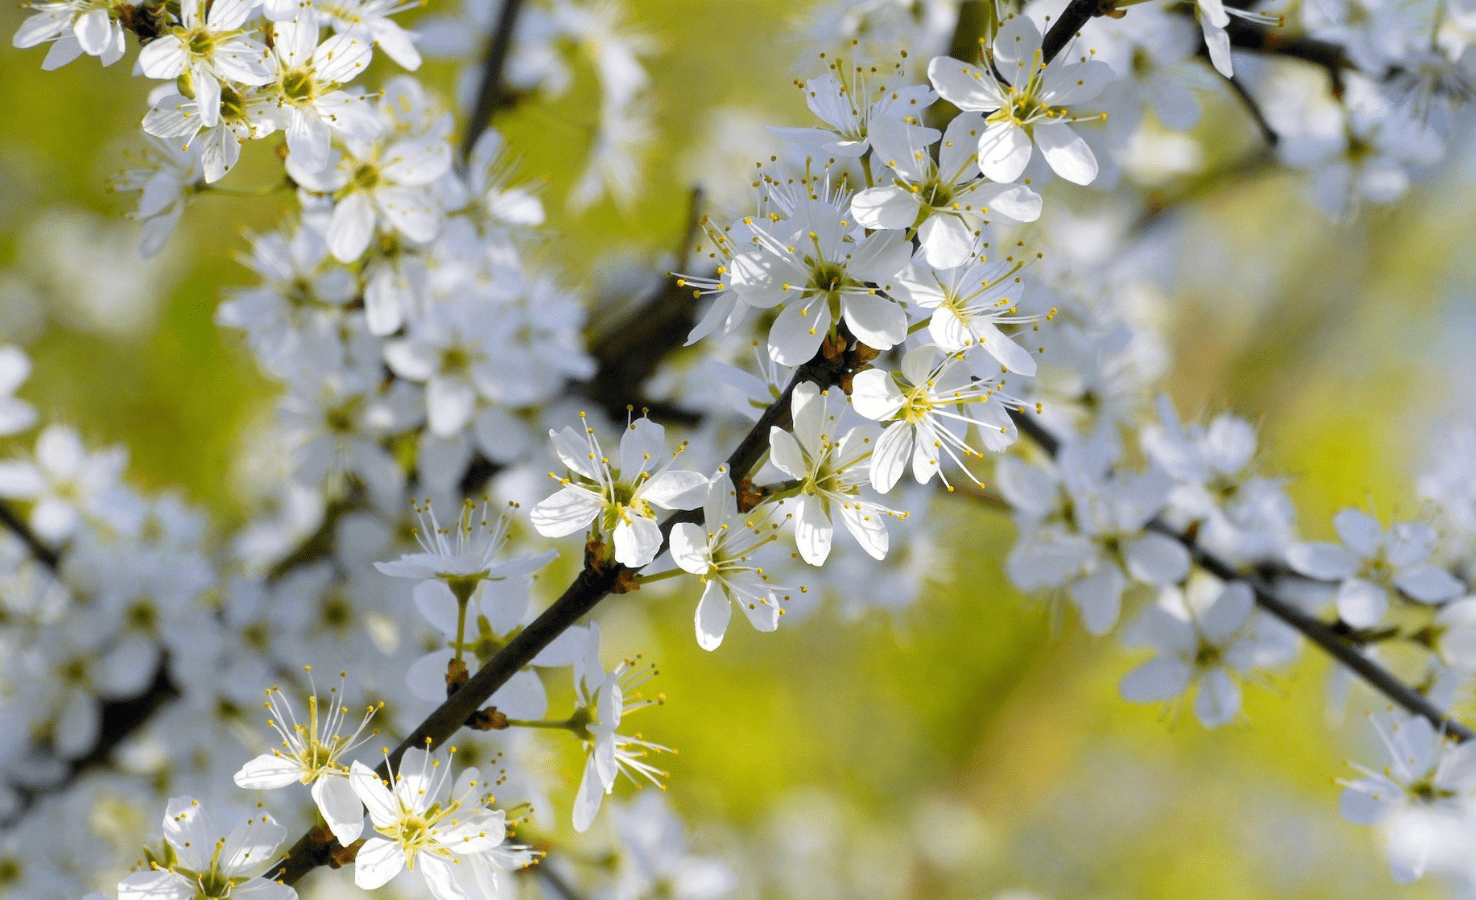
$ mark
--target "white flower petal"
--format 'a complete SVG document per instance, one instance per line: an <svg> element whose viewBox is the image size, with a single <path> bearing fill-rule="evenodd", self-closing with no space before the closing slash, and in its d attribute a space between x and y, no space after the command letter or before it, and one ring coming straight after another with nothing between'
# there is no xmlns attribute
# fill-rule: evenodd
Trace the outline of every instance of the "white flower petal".
<svg viewBox="0 0 1476 900"><path fill-rule="evenodd" d="M192 797L182 796L169 800L163 822L163 835L175 849L181 862L188 868L201 872L209 870L216 842L220 836L200 805Z"/></svg>
<svg viewBox="0 0 1476 900"><path fill-rule="evenodd" d="M340 844L346 847L359 838L363 828L364 806L346 777L322 776L315 781L311 790L312 796L325 821Z"/></svg>
<svg viewBox="0 0 1476 900"><path fill-rule="evenodd" d="M1208 728L1218 727L1232 721L1240 709L1241 693L1238 685L1223 668L1209 670L1201 679L1195 703L1195 713L1201 724Z"/></svg>
<svg viewBox="0 0 1476 900"><path fill-rule="evenodd" d="M1333 521L1335 529L1340 539L1347 548L1363 557L1373 556L1383 535L1383 529L1378 520L1361 511L1349 508L1343 510L1336 514Z"/></svg>
<svg viewBox="0 0 1476 900"><path fill-rule="evenodd" d="M594 759L592 755L586 764L573 808L573 825L576 831L581 833L588 830L599 810L605 791L604 786L598 773Z"/></svg>
<svg viewBox="0 0 1476 900"><path fill-rule="evenodd" d="M1005 97L999 85L991 74L976 67L948 57L935 57L930 62L928 68L929 79L941 98L966 111L977 112L989 112L1000 108L1006 103Z"/></svg>
<svg viewBox="0 0 1476 900"><path fill-rule="evenodd" d="M1393 581L1395 587L1407 596L1424 603L1439 603L1456 598L1465 592L1465 585L1445 570L1433 565L1423 565L1398 574Z"/></svg>
<svg viewBox="0 0 1476 900"><path fill-rule="evenodd" d="M1000 122L988 126L979 140L978 163L983 174L991 180L1002 183L1015 181L1022 175L1032 155L1032 145L1030 137L1022 128L1011 122Z"/></svg>
<svg viewBox="0 0 1476 900"><path fill-rule="evenodd" d="M881 493L889 493L905 471L913 450L914 429L903 421L892 424L884 430L874 450L870 465L869 476L872 487Z"/></svg>
<svg viewBox="0 0 1476 900"><path fill-rule="evenodd" d="M287 837L287 828L261 814L233 828L219 849L218 862L221 873L233 876L245 876L271 861L271 856L276 849Z"/></svg>
<svg viewBox="0 0 1476 900"><path fill-rule="evenodd" d="M1287 562L1295 571L1312 578L1327 581L1339 581L1350 577L1357 571L1358 565L1357 559L1347 552L1343 547L1326 543L1299 543L1291 546L1286 553Z"/></svg>
<svg viewBox="0 0 1476 900"><path fill-rule="evenodd" d="M432 432L438 436L448 438L459 433L471 419L476 407L477 393L472 384L463 377L432 377L429 382L426 390L427 422Z"/></svg>
<svg viewBox="0 0 1476 900"><path fill-rule="evenodd" d="M884 350L901 343L907 336L907 315L900 305L878 293L852 293L844 294L841 301L844 321L860 341L875 349Z"/></svg>
<svg viewBox="0 0 1476 900"><path fill-rule="evenodd" d="M406 858L404 849L399 843L376 836L368 839L360 848L355 859L354 882L357 887L366 890L374 890L389 882L405 868Z"/></svg>
<svg viewBox="0 0 1476 900"><path fill-rule="evenodd" d="M1091 575L1072 584L1069 589L1070 598L1080 613L1087 631L1094 636L1105 634L1117 621L1121 606L1121 595L1126 585L1126 578L1115 565L1099 564Z"/></svg>
<svg viewBox="0 0 1476 900"><path fill-rule="evenodd" d="M1168 699L1179 695L1189 686L1192 670L1188 663L1178 657L1158 656L1143 663L1126 674L1120 681L1119 690L1124 699L1131 702L1154 702Z"/></svg>
<svg viewBox="0 0 1476 900"><path fill-rule="evenodd" d="M1055 173L1066 180L1079 185L1089 185L1098 175L1098 163L1092 151L1084 139L1077 135L1069 125L1063 122L1038 122L1033 127L1034 140L1047 162Z"/></svg>
<svg viewBox="0 0 1476 900"><path fill-rule="evenodd" d="M799 505L795 515L795 533L797 548L803 560L811 565L818 566L823 565L830 551L833 534L833 527L819 498L809 495L798 497Z"/></svg>
<svg viewBox="0 0 1476 900"><path fill-rule="evenodd" d="M1336 598L1336 603L1339 616L1345 623L1356 628L1364 628L1373 626L1381 620L1388 607L1388 596L1384 588L1360 578L1350 578L1341 583Z"/></svg>
<svg viewBox="0 0 1476 900"><path fill-rule="evenodd" d="M669 542L673 560L684 571L697 575L706 575L710 568L707 536L703 528L692 523L678 523L673 527Z"/></svg>
<svg viewBox="0 0 1476 900"><path fill-rule="evenodd" d="M1162 534L1150 533L1130 542L1125 554L1128 571L1135 579L1149 584L1162 585L1178 583L1188 575L1191 560L1187 550L1177 541Z"/></svg>
<svg viewBox="0 0 1476 900"><path fill-rule="evenodd" d="M615 560L628 568L640 568L650 563L660 551L662 546L662 538L659 526L653 520L637 516L633 516L615 526L614 533Z"/></svg>
<svg viewBox="0 0 1476 900"><path fill-rule="evenodd" d="M372 201L365 192L356 191L343 198L334 208L327 233L329 247L335 259L345 263L355 262L367 249L374 234L377 217Z"/></svg>
<svg viewBox="0 0 1476 900"><path fill-rule="evenodd" d="M885 515L872 505L853 499L841 505L840 516L848 530L868 555L878 560L884 559L889 546L889 538L885 523Z"/></svg>
<svg viewBox="0 0 1476 900"><path fill-rule="evenodd" d="M563 537L585 529L601 513L603 506L602 500L589 491L574 485L568 485L553 495L540 502L531 510L530 520L537 531L545 537Z"/></svg>
<svg viewBox="0 0 1476 900"><path fill-rule="evenodd" d="M891 185L863 190L853 198L851 208L853 217L858 224L870 229L906 229L911 227L916 219L920 204L916 194L898 185Z"/></svg>
<svg viewBox="0 0 1476 900"><path fill-rule="evenodd" d="M376 827L389 827L399 823L401 812L398 802L376 772L356 760L351 763L351 769L349 778L350 786L363 804Z"/></svg>
<svg viewBox="0 0 1476 900"><path fill-rule="evenodd" d="M303 773L300 765L296 760L267 753L256 757L244 764L233 776L234 783L240 788L269 790L281 788L300 780Z"/></svg>
<svg viewBox="0 0 1476 900"><path fill-rule="evenodd" d="M693 509L701 505L706 498L709 485L708 479L700 473L686 470L669 470L653 477L643 484L637 493L641 499L666 509Z"/></svg>
<svg viewBox="0 0 1476 900"><path fill-rule="evenodd" d="M947 269L963 265L975 256L976 231L961 215L933 214L920 226L918 234L925 260L934 268Z"/></svg>
<svg viewBox="0 0 1476 900"><path fill-rule="evenodd" d="M724 637L732 616L732 603L715 578L707 583L696 610L695 621L697 642L702 649L710 651L717 649Z"/></svg>

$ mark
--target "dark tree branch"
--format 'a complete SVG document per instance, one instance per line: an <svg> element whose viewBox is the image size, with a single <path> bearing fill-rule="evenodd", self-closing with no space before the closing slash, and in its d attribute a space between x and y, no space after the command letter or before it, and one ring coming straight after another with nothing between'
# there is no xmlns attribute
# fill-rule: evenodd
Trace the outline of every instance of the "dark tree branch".
<svg viewBox="0 0 1476 900"><path fill-rule="evenodd" d="M389 779L391 766L397 766L404 753L411 748L435 748L463 726L508 679L527 664L556 637L597 605L615 587L621 566L614 566L598 570L587 564L561 597L473 675L469 681L454 693L392 751L376 770L380 778ZM315 840L316 830L309 830L290 848L268 877L290 885L297 884L310 870L333 861L341 865L348 854L335 840Z"/></svg>
<svg viewBox="0 0 1476 900"><path fill-rule="evenodd" d="M1356 644L1337 633L1333 627L1303 612L1277 597L1269 585L1258 575L1243 574L1196 543L1156 518L1146 526L1148 530L1173 538L1185 547L1200 567L1224 581L1242 581L1253 590L1258 605L1302 634L1391 700L1411 713L1426 719L1438 729L1462 742L1476 738L1475 732L1433 704L1424 695L1408 686L1362 652Z"/></svg>
<svg viewBox="0 0 1476 900"><path fill-rule="evenodd" d="M503 78L519 13L524 0L504 0L493 32L488 41L482 72L482 79L472 111L469 115L462 143L462 158L467 158L480 135L490 124L494 114L506 101Z"/></svg>
<svg viewBox="0 0 1476 900"><path fill-rule="evenodd" d="M680 286L675 279L669 278L660 290L633 310L617 325L591 341L590 352L597 362L597 371L588 381L574 388L599 405L617 421L633 398L641 398L644 384L671 352L682 346L696 322L697 303L689 288ZM677 254L678 266L683 264L701 226L703 195L700 189L693 189L690 194L687 219ZM669 409L665 419L674 422L691 415ZM643 402L637 405L649 407L653 404Z"/></svg>
<svg viewBox="0 0 1476 900"><path fill-rule="evenodd" d="M1251 94L1242 81L1237 78L1226 79L1234 93L1238 96L1246 110L1256 125L1268 145L1274 148L1279 142L1279 136L1265 117L1264 113L1258 101ZM1208 56L1205 50L1204 55Z"/></svg>
<svg viewBox="0 0 1476 900"><path fill-rule="evenodd" d="M1092 18L1103 14L1108 5L1101 0L1071 0L1060 16L1051 26L1043 38L1042 48L1044 61L1049 63L1064 49L1086 23Z"/></svg>
<svg viewBox="0 0 1476 900"><path fill-rule="evenodd" d="M0 523L23 543L33 558L47 568L54 576L58 572L61 560L58 552L46 545L20 518L8 504L0 501Z"/></svg>
<svg viewBox="0 0 1476 900"><path fill-rule="evenodd" d="M565 593L483 666L394 749L375 771L386 780L407 749L437 747L462 727L511 676L530 663L540 651L618 588L630 570L618 565L604 566L590 559ZM825 347L817 357L799 368L780 398L770 405L726 461L735 484L745 479L766 452L770 426L787 424L791 417L791 399L794 388L803 381L815 381L823 386L834 385L857 365L858 346L849 353L832 354ZM310 870L323 865L343 865L356 851L342 847L329 835L325 842L322 832L314 828L300 837L266 877L290 885L298 883ZM678 521L691 521L701 516L701 509L677 513L662 525L666 533Z"/></svg>
<svg viewBox="0 0 1476 900"><path fill-rule="evenodd" d="M1335 94L1341 92L1342 71L1353 67L1342 45L1305 37L1287 38L1277 29L1260 26L1239 18L1232 20L1227 29L1232 47L1242 50L1303 60L1325 69L1333 80Z"/></svg>

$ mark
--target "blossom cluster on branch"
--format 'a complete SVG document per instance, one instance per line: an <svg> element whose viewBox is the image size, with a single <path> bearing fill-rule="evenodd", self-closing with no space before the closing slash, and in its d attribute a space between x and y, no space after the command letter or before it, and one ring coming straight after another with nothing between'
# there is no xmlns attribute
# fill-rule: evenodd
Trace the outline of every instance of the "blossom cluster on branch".
<svg viewBox="0 0 1476 900"><path fill-rule="evenodd" d="M588 305L543 247L545 209L500 132L466 120L413 75L366 83L376 56L412 72L426 55L513 48L467 70L459 110L497 86L506 103L566 91L579 64L592 64L600 84L599 127L570 206L632 202L653 109L643 57L654 48L610 3L473 3L402 25L408 3L64 0L33 4L13 44L47 46L46 69L91 56L110 66L138 38L137 74L159 81L141 121L151 147L113 186L137 193L144 254L156 254L252 147L268 141L297 203L277 229L245 238L255 284L230 291L215 312L280 388L275 423L251 439L263 476L258 509L229 535L177 494L130 487L123 449L90 450L68 425L44 424L28 454L0 464L5 526L0 626L1 815L17 837L0 852L0 872L23 896L80 896L116 860L99 849L92 870L41 862L57 796L99 804L114 793L166 810L141 862L115 885L119 900L294 896L316 867L351 867L358 888L426 892L440 900L518 895L539 869L553 892L712 898L742 890L743 872L691 850L659 798L605 807L622 780L664 788L667 747L630 727L634 714L663 703L653 664L622 650L613 666L591 613L608 598L669 588L690 597L696 643L717 652L738 609L755 630L771 633L829 589L897 605L921 591L903 556L940 544L934 498L947 493L1009 510L1019 536L1004 565L1015 587L1058 597L1093 636L1113 632L1154 652L1120 681L1127 701L1187 704L1206 728L1241 720L1241 686L1265 681L1309 639L1397 705L1373 723L1391 758L1344 781L1343 815L1385 828L1395 879L1471 869L1463 850L1476 830L1469 730L1446 715L1476 677L1476 497L1470 465L1439 468L1421 486L1434 505L1424 518L1386 524L1357 509L1337 514L1338 545L1302 540L1284 480L1259 469L1255 427L1233 414L1186 424L1160 392L1167 354L1149 274L1128 262L1134 233L1110 234L1120 253L1082 245L1062 212L1074 203L1141 213L1123 173L1151 162L1144 135L1195 125L1202 94L1229 78L1286 165L1314 170L1314 195L1334 216L1393 199L1469 130L1458 113L1475 88L1470 9L1444 3L1435 23L1347 0L1305 5L1305 39L1333 47L1335 93L1240 81L1279 55L1269 38L1241 61L1246 27L1281 28L1280 15L1201 3L917 4L833 3L816 72L798 83L815 121L771 129L784 148L756 168L748 206L705 210L665 304L681 304L688 322L615 357L587 335ZM0 435L25 434L39 417L13 394L29 374L25 351L0 347ZM619 866L584 866L549 835L587 831L609 820ZM545 756L570 739L583 759L572 800L559 793ZM297 784L298 840L264 807ZM609 373L636 358L641 376L611 409ZM325 694L310 672L328 664L346 674ZM1333 125L1294 112L1315 102L1336 108ZM265 691L269 727L245 726Z"/></svg>

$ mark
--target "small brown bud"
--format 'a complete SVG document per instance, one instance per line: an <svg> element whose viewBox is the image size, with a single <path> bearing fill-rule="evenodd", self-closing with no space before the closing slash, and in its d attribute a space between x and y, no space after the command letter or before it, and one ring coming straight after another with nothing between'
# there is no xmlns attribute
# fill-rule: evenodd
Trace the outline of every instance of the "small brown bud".
<svg viewBox="0 0 1476 900"><path fill-rule="evenodd" d="M467 722L467 727L476 730L488 731L495 730L505 730L508 726L507 717L494 706L489 706L474 713Z"/></svg>

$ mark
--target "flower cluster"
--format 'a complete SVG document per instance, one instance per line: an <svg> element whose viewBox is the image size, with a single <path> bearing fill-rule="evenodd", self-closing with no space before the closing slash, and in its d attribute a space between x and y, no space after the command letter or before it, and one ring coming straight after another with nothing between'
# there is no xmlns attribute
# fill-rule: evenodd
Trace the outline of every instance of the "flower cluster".
<svg viewBox="0 0 1476 900"><path fill-rule="evenodd" d="M425 55L467 55L500 27L513 45L479 104L563 91L591 63L601 88L589 167L568 190L570 207L637 200L638 151L653 130L647 39L625 27L617 3L554 0L529 6L479 2L407 29L397 0L184 0L178 3L66 0L34 3L13 44L49 47L45 69L89 55L110 66L140 37L136 73L158 82L140 124L151 145L113 186L137 194L146 255L161 251L196 196L219 191L250 145L274 141L293 208L278 227L248 237L242 260L256 278L216 308L280 390L275 417L249 436L245 522L227 534L174 494L129 487L124 449L97 450L14 395L30 374L24 350L0 346L0 438L38 432L0 466L7 533L0 550L0 763L26 775L0 792L0 816L52 791L134 791L166 805L162 841L118 886L119 899L244 896L288 900L303 857L272 860L288 831L260 809L223 837L202 810L247 806L222 783L253 791L303 786L321 824L304 838L371 891L412 870L438 900L510 896L540 854L509 839L524 817L553 806L587 841L620 777L663 787L662 746L627 728L655 668L634 655L606 668L599 623L575 624L608 595L673 588L692 601L696 644L717 652L737 606L757 632L774 632L815 582L853 608L910 604L939 562L945 522L928 511L935 487L1008 509L1019 533L1004 570L1015 587L1061 597L1089 631L1153 650L1119 682L1125 700L1182 705L1211 729L1243 719L1242 686L1268 683L1310 637L1361 672L1387 665L1412 716L1375 722L1391 762L1345 785L1344 817L1385 827L1396 879L1462 867L1476 793L1463 726L1433 724L1476 680L1476 502L1468 443L1421 483L1438 510L1388 526L1358 509L1334 517L1339 544L1303 539L1283 480L1259 470L1255 427L1232 414L1183 423L1159 384L1167 364L1149 267L1071 229L1080 208L1110 222L1138 216L1151 197L1107 193L1160 159L1146 147L1201 115L1190 85L1232 72L1230 15L1273 20L1202 0L1192 10L1122 3L1088 25L991 3L977 59L943 56L947 33L918 25L952 4L833 4L855 47L905 35L925 45L888 67L825 55L824 71L799 83L815 123L771 129L785 147L758 166L751 204L702 217L678 318L644 307L624 325L596 320L540 229L546 213L499 132L462 117L411 75L367 82L376 55L413 72ZM1307 35L1342 45L1337 92L1290 92L1254 108L1286 165L1311 170L1314 198L1335 215L1395 199L1464 132L1434 113L1476 95L1469 10L1453 3L1432 31L1400 12L1332 1L1304 5ZM651 796L606 810L613 845L593 896L718 896L739 886L734 871L688 851L671 813ZM350 732L343 680L323 700L294 673L323 657L383 697ZM222 746L266 683L313 691L302 720L279 688L268 690L272 748ZM438 735L373 769L354 758L370 723L388 733ZM109 703L150 709L122 754L104 728ZM578 785L544 757L558 731L584 751ZM574 684L567 718L549 718L548 670L569 667ZM433 748L468 724L465 746L493 761L452 774L451 754ZM543 591L559 557L584 563L557 601ZM114 756L113 781L91 788L78 773ZM682 336L640 329L681 320L693 353L677 353ZM17 892L41 897L38 876L22 873ZM581 844L548 871L575 872Z"/></svg>

